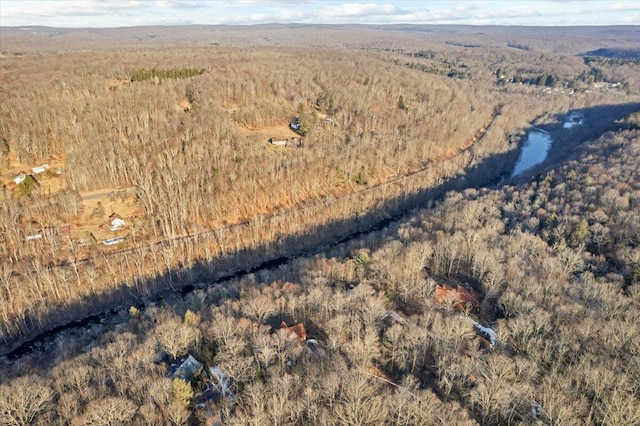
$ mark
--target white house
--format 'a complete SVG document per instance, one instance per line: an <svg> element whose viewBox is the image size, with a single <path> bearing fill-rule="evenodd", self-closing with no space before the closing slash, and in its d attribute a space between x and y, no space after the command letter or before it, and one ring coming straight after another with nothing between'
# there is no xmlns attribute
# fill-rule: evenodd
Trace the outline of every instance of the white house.
<svg viewBox="0 0 640 426"><path fill-rule="evenodd" d="M286 146L288 145L288 141L287 139L281 140L271 138L268 140L270 144L278 146Z"/></svg>
<svg viewBox="0 0 640 426"><path fill-rule="evenodd" d="M116 231L126 225L126 224L125 220L118 216L111 218L110 226L110 230L112 231Z"/></svg>
<svg viewBox="0 0 640 426"><path fill-rule="evenodd" d="M116 238L111 238L103 241L103 244L108 246L109 245L114 245L124 241L126 239L123 237L114 237Z"/></svg>
<svg viewBox="0 0 640 426"><path fill-rule="evenodd" d="M32 168L32 172L36 174L39 174L45 172L48 168L49 170L49 164L43 164L43 165Z"/></svg>
<svg viewBox="0 0 640 426"><path fill-rule="evenodd" d="M21 173L14 177L13 180L16 185L22 183L26 178L26 173L22 172Z"/></svg>

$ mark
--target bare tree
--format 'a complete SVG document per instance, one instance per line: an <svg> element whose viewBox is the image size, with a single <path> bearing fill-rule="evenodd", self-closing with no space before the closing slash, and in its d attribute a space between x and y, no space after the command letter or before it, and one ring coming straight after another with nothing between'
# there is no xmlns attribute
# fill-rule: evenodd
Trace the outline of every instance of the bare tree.
<svg viewBox="0 0 640 426"><path fill-rule="evenodd" d="M7 384L0 386L0 416L7 425L12 426L21 426L33 423L36 418L45 416L46 411L51 408L55 395L48 382L35 376L24 376L16 379Z"/></svg>
<svg viewBox="0 0 640 426"><path fill-rule="evenodd" d="M118 426L128 424L137 411L137 407L132 402L122 398L108 397L90 402L85 411L81 416L74 419L73 424L89 426Z"/></svg>
<svg viewBox="0 0 640 426"><path fill-rule="evenodd" d="M340 397L335 409L335 415L340 424L357 426L383 424L387 413L387 408L384 402L384 394L380 392L380 388L372 384L372 380L365 375L355 371L350 373L341 381L340 389Z"/></svg>

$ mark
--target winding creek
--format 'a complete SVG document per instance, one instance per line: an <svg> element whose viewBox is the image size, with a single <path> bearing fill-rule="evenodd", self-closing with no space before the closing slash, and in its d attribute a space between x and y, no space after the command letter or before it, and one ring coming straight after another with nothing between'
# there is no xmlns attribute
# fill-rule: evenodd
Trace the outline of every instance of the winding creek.
<svg viewBox="0 0 640 426"><path fill-rule="evenodd" d="M394 216L377 222L366 229L355 232L341 238L331 244L301 253L295 256L274 258L253 266L198 285L185 285L179 292L168 295L160 295L147 302L149 303L171 303L171 299L177 297L184 297L195 290L204 288L230 280L243 277L248 274L271 269L282 265L298 257L320 252L332 247L380 230L410 213L410 209ZM10 349L3 355L13 361L31 352L39 350L45 350L56 342L63 333L79 332L92 326L101 324L105 326L114 325L125 321L129 314L125 308L107 310L106 311L72 322L56 327L29 340L16 347ZM521 152L509 177L519 176L544 161L553 142L551 133L533 126L521 147ZM475 188L490 185L502 185L504 176L498 176L489 184L475 182ZM144 309L145 305L141 303L132 303L137 309ZM583 123L573 120L569 127ZM568 128L566 124L572 115L568 115L564 128Z"/></svg>

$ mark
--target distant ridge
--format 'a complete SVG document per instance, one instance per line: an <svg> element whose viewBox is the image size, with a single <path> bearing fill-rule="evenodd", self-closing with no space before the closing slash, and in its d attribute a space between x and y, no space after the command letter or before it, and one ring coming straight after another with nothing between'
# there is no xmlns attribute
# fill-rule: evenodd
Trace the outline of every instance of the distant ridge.
<svg viewBox="0 0 640 426"><path fill-rule="evenodd" d="M640 49L632 49L610 48L600 48L598 49L578 54L580 56L598 56L613 59L633 59L640 60Z"/></svg>

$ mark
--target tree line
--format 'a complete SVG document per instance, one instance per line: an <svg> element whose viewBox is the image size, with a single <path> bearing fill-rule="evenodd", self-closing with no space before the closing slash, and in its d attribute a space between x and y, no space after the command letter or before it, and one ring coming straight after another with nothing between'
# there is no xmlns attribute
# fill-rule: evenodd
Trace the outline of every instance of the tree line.
<svg viewBox="0 0 640 426"><path fill-rule="evenodd" d="M136 69L132 72L131 79L132 82L151 80L156 79L160 80L169 79L183 79L203 74L207 70L203 68L200 69L196 68L183 68L161 69L151 68L153 69L146 69L142 68L140 69Z"/></svg>

